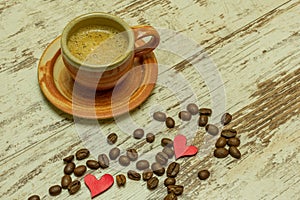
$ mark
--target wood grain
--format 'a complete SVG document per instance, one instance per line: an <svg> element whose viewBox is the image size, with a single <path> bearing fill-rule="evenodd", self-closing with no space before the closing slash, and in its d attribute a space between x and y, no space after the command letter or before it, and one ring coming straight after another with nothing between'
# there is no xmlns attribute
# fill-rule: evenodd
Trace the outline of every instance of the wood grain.
<svg viewBox="0 0 300 200"><path fill-rule="evenodd" d="M178 132L196 130L196 137L189 141L201 149L201 154L195 157L178 160L182 168L177 183L185 185L185 193L178 199L299 199L299 186L300 178L298 171L300 161L299 152L300 133L299 124L300 104L298 98L300 91L299 51L300 41L299 29L300 1L273 0L265 1L241 1L193 0L181 1L159 0L147 1L120 0L112 2L65 1L38 1L34 4L30 1L5 1L0 3L0 43L3 50L0 53L0 79L4 83L0 89L0 132L0 167L0 199L23 199L35 192L45 199L55 199L48 195L48 189L51 185L59 183L63 167L62 158L85 146L91 147L92 157L96 157L99 152L107 153L109 149L99 143L109 132L117 132L119 135L118 146L123 150L134 145L144 156L151 157L161 149L159 142L162 137L174 137ZM169 67L160 71L158 82L173 85L177 90L175 94L161 84L157 85L149 99L137 109L130 113L130 118L135 122L129 126L129 117L125 116L112 120L91 121L74 118L61 112L48 103L39 90L37 78L37 63L41 54L49 42L59 35L67 22L79 14L94 11L103 11L117 14L133 25L146 23L156 27L176 30L202 45L203 49L193 53L188 59L183 59L169 53L157 50L156 54L158 62ZM225 88L226 99L216 99L226 103L226 110L233 114L233 120L230 125L238 130L241 143L242 160L236 160L230 157L220 161L212 156L213 145L204 145L204 130L195 128L196 117L190 124L183 124L177 117L177 113L193 98L185 96L179 100L178 95L191 88L201 106L212 107L211 94L221 87ZM160 187L152 192L147 190L144 182L128 181L125 188L120 189L116 186L95 199L162 199L167 193L162 184L164 178L160 178ZM215 78L210 72L205 80L197 72L192 64L206 62L202 59L205 54L214 62L223 81L215 86L211 92L205 82ZM177 127L173 130L167 130L163 124L152 122L151 112L158 108L166 110L169 115L174 117ZM131 136L132 130L137 127L142 127L147 131L157 133L156 141L151 146L144 141L133 140ZM89 192L83 184L80 192L72 197L65 191L56 199L89 199ZM208 168L212 175L207 181L200 181L196 176L198 169ZM105 173L117 174L128 170L113 167L107 170L90 171L98 177ZM177 83L168 75L182 75L189 85Z"/></svg>

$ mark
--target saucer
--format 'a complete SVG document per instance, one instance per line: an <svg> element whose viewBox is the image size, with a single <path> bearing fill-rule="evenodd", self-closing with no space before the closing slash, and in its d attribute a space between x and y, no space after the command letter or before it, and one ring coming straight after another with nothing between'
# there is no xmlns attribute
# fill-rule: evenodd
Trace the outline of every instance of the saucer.
<svg viewBox="0 0 300 200"><path fill-rule="evenodd" d="M78 117L94 119L105 119L114 117L129 112L144 102L151 93L157 80L158 72L158 67L156 58L153 52L141 57L136 57L134 61L134 66L132 69L122 81L119 81L113 89L104 91L93 91L78 85L71 77L63 63L60 48L60 37L58 37L51 42L42 55L38 67L38 79L41 90L45 96L54 106L67 113Z"/></svg>

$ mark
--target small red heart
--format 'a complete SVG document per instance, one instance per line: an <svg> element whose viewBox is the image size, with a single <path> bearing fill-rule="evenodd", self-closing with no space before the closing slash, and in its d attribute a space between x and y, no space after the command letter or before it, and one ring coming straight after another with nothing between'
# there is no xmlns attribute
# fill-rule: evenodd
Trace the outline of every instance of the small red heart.
<svg viewBox="0 0 300 200"><path fill-rule="evenodd" d="M194 146L186 146L187 139L186 138L184 135L177 135L174 139L173 143L176 160L177 159L181 157L188 156L192 156L198 153L198 148Z"/></svg>
<svg viewBox="0 0 300 200"><path fill-rule="evenodd" d="M98 181L97 179L94 175L90 174L88 174L84 177L84 181L87 186L89 189L91 193L92 198L93 198L98 195L107 190L112 186L114 182L114 177L109 174L104 174Z"/></svg>

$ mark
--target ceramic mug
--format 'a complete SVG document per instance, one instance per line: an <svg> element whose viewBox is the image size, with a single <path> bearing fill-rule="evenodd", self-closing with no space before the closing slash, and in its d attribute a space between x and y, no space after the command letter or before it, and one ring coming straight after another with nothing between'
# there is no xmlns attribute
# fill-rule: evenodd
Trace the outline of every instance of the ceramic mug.
<svg viewBox="0 0 300 200"><path fill-rule="evenodd" d="M98 90L105 90L113 88L120 79L124 77L129 70L133 67L134 56L141 56L150 53L158 46L160 39L158 32L151 26L145 25L140 25L131 27L124 21L118 17L107 13L98 12L96 13L90 13L79 16L68 23L64 29L61 36L61 52L64 63L72 78L81 85ZM88 63L84 60L80 59L72 54L68 46L68 41L74 32L80 28L93 25L106 26L111 27L122 33L127 38L126 49L118 59L108 64L98 64ZM136 45L141 44L141 40L146 37L150 37L149 42L142 42L142 45Z"/></svg>

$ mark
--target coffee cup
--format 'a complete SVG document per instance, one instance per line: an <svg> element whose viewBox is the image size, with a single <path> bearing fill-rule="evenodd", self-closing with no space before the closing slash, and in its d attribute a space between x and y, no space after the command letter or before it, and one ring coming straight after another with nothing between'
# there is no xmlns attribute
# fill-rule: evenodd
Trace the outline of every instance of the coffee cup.
<svg viewBox="0 0 300 200"><path fill-rule="evenodd" d="M64 29L61 36L61 52L63 61L67 69L71 76L76 82L85 87L100 90L105 90L113 88L120 79L123 80L127 73L132 69L133 65L134 57L146 55L154 50L158 46L160 39L158 32L151 26L147 25L140 25L131 27L119 17L110 14L99 12L94 13L90 13L79 16L69 22ZM150 37L147 43L143 39Z"/></svg>

